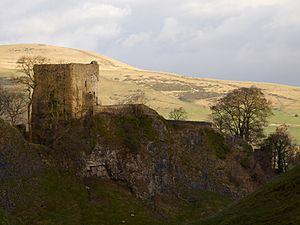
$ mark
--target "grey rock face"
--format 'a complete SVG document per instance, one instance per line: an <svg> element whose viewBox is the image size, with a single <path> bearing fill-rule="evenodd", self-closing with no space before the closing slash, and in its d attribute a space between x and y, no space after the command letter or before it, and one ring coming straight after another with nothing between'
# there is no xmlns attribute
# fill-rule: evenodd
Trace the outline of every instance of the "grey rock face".
<svg viewBox="0 0 300 225"><path fill-rule="evenodd" d="M99 134L100 138L97 139L97 143L91 154L88 154L85 159L85 167L82 174L87 177L92 176L110 179L125 182L130 189L139 197L145 199L150 198L157 194L174 194L179 195L183 192L193 189L198 189L216 192L235 198L239 198L253 191L267 180L267 178L257 162L255 162L253 152L247 150L242 146L233 142L227 142L222 136L218 134L210 127L192 124L191 126L177 127L171 126L158 115L150 114L151 124L146 128L156 130L156 134L154 138L145 136L146 131L141 128L137 128L138 142L138 148L134 150L120 142L118 143L114 142L108 143L102 138L103 134ZM105 117L106 122L112 126L113 121L118 113L114 112L114 117ZM246 167L241 162L246 160L247 164ZM114 135L110 127L110 135ZM99 113L99 117L104 116Z"/></svg>

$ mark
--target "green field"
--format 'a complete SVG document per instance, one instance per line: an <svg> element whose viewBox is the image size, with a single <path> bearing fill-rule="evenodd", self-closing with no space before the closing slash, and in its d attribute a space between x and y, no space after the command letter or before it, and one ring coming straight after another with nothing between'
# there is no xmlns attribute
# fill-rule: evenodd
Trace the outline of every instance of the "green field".
<svg viewBox="0 0 300 225"><path fill-rule="evenodd" d="M296 110L280 110L276 109L278 110L274 110L274 115L270 117L269 122L270 122L270 126L266 129L266 133L268 134L274 132L276 129L276 127L282 124L285 124L289 126L288 130L290 133L294 141L298 144L300 144L300 112L299 112Z"/></svg>
<svg viewBox="0 0 300 225"><path fill-rule="evenodd" d="M290 134L295 144L299 145L300 143L300 127L290 127L289 126L288 131ZM275 131L277 127L275 126L269 126L269 127L265 129L266 136L267 135L271 133L275 132Z"/></svg>
<svg viewBox="0 0 300 225"><path fill-rule="evenodd" d="M269 119L269 125L265 130L266 135L267 135L275 131L277 127L283 124L285 124L289 126L288 130L291 136L295 143L299 145L300 143L300 113L298 110L288 110L277 109L273 110L274 115L272 115ZM186 109L188 118L186 119L188 120L205 121L209 121L210 119L210 114L211 112L209 108L191 104L186 105L182 104L180 106ZM168 112L170 112L166 109L162 110L163 109L159 109L159 113L165 117L166 118L168 118ZM298 118L294 115L299 115Z"/></svg>

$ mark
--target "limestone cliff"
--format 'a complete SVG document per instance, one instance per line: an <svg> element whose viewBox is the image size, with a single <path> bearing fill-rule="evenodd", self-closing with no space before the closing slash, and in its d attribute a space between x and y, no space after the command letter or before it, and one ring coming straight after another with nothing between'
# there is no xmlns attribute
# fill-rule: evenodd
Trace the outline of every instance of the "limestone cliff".
<svg viewBox="0 0 300 225"><path fill-rule="evenodd" d="M129 106L101 108L92 118L85 118L62 137L58 145L54 143L53 147L61 150L61 146L71 146L68 151L73 152L83 152L76 156L84 169L79 172L81 176L89 177L94 176L125 182L130 189L139 197L145 199L153 197L157 194L174 194L179 196L192 189L199 189L217 192L235 198L239 198L253 191L267 179L259 164L255 161L253 152L250 146L241 141L227 140L211 128L202 124L185 122L181 127L166 121L153 110L143 105L127 105Z"/></svg>

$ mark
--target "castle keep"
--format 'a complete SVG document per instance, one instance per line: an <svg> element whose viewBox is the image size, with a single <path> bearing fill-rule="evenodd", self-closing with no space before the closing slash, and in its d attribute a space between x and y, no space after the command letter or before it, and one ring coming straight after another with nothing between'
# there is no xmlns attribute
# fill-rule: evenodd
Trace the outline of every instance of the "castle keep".
<svg viewBox="0 0 300 225"><path fill-rule="evenodd" d="M32 114L32 127L34 140L42 143L44 142L43 137L47 137L61 122L74 118L79 118L88 113L93 113L94 107L99 104L98 94L99 84L99 65L94 61L89 64L79 64L75 63L67 64L52 64L34 65L34 77L36 84L33 97Z"/></svg>

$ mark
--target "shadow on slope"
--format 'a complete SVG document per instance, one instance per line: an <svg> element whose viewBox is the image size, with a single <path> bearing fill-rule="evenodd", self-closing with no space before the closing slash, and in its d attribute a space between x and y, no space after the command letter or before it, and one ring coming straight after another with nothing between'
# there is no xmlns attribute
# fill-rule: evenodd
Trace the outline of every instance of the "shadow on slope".
<svg viewBox="0 0 300 225"><path fill-rule="evenodd" d="M211 224L218 225L232 225L236 224L251 225L253 224L258 225L282 225L286 224L293 225L300 224L300 215L299 211L300 203L300 166L297 166L287 173L282 175L260 189L239 202L233 205L216 215L206 220L193 223L193 225L207 225Z"/></svg>
<svg viewBox="0 0 300 225"><path fill-rule="evenodd" d="M10 199L14 204L12 208L8 211L0 208L0 224L10 224L17 225L21 224L66 225L80 225L78 224L96 225L101 224L105 225L122 224L142 225L179 224L185 224L194 220L202 218L219 210L231 201L230 200L217 194L208 192L199 192L193 194L194 200L187 202L174 197L166 196L157 197L154 202L146 202L136 198L128 189L124 184L114 182L109 180L93 179L87 179L83 180L75 177L69 174L65 174L54 170L49 170L38 175L29 177L16 181L12 180L5 183L5 189L11 188L17 191L10 195ZM1 191L5 190L2 183Z"/></svg>

